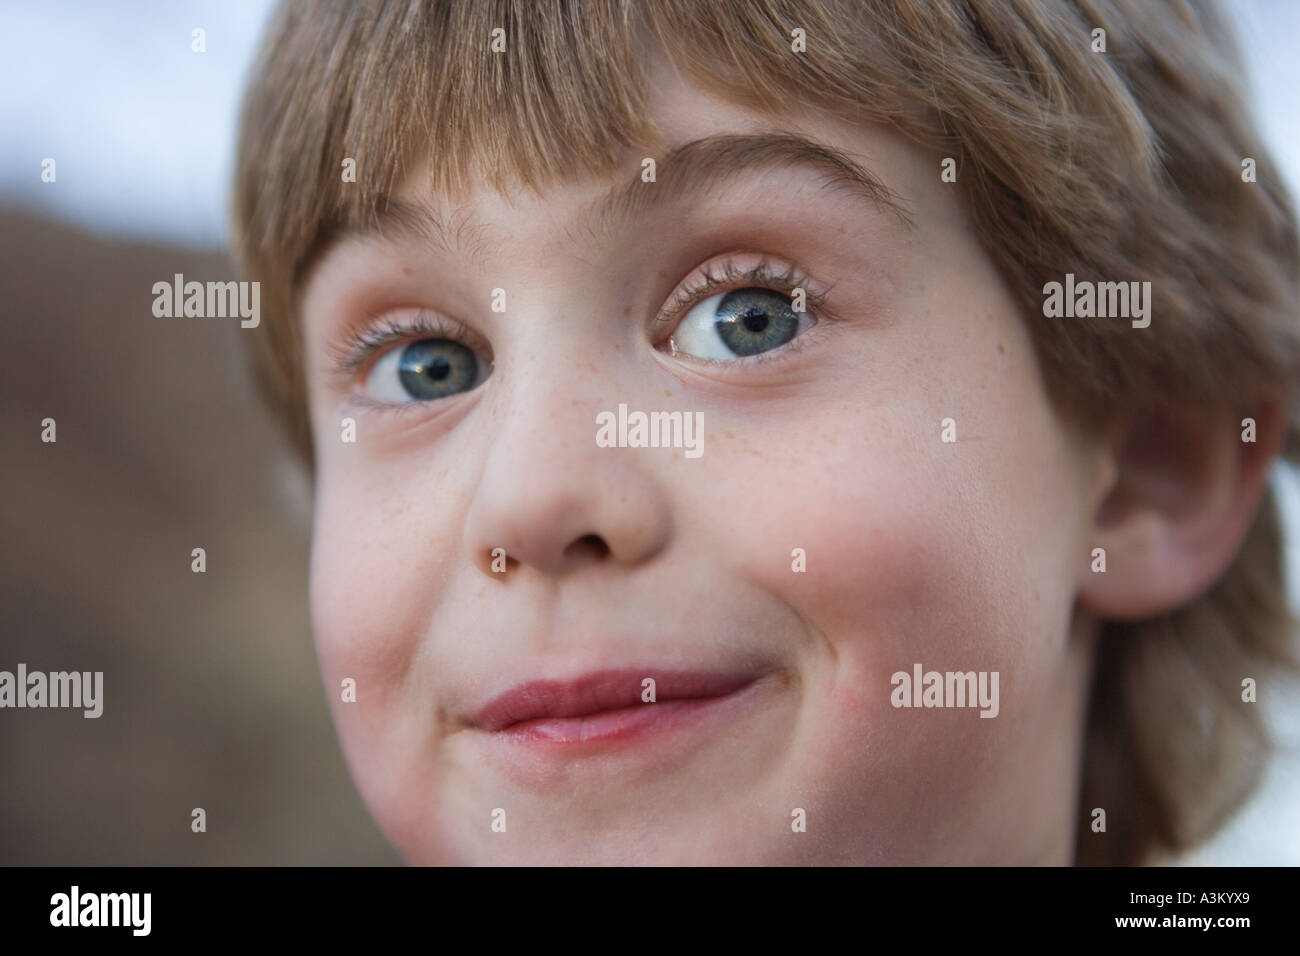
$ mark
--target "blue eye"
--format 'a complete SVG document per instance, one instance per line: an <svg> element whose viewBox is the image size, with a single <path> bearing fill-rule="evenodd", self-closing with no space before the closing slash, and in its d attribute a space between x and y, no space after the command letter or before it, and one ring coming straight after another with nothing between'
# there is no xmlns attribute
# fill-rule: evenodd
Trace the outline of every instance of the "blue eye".
<svg viewBox="0 0 1300 956"><path fill-rule="evenodd" d="M432 401L470 390L481 381L483 368L478 358L469 347L450 339L438 338L420 340L388 351L375 364L366 379L365 390L370 397L383 402L395 404Z"/></svg>
<svg viewBox="0 0 1300 956"><path fill-rule="evenodd" d="M806 313L795 312L790 297L770 289L756 287L735 290L713 296L698 303L683 318L670 340L675 351L700 359L723 360L755 355L779 348L789 342L813 322Z"/></svg>

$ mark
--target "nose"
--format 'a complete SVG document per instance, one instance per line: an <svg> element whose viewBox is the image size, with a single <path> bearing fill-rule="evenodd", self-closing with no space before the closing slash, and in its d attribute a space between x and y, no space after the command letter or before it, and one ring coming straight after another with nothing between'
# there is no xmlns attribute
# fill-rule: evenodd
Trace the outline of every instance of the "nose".
<svg viewBox="0 0 1300 956"><path fill-rule="evenodd" d="M475 566L498 581L504 577L492 569L494 550L500 570L500 549L504 550L508 575L525 568L555 578L595 565L635 566L648 561L663 549L671 534L671 517L661 469L682 462L660 459L666 452L656 449L598 447L596 414L604 409L595 394L603 390L595 381L582 395L560 377L534 375L503 385L495 413L501 425L490 440L482 472L465 518L466 547Z"/></svg>

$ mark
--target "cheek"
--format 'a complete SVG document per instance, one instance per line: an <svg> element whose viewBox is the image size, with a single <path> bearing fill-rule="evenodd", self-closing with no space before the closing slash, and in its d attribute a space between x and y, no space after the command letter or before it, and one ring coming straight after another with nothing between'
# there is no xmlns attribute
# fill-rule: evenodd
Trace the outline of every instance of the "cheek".
<svg viewBox="0 0 1300 956"><path fill-rule="evenodd" d="M321 466L313 533L310 581L312 624L323 680L345 756L366 803L387 833L402 833L407 825L403 795L429 789L413 785L425 770L410 755L426 751L431 722L429 712L420 713L420 702L430 700L421 683L427 676L418 665L421 638L427 631L431 604L437 599L439 568L432 565L439 550L428 546L428 534L411 531L422 504L408 497L408 489L390 485L374 487L360 475L332 471L329 463ZM355 681L355 701L344 701L341 685L346 678Z"/></svg>
<svg viewBox="0 0 1300 956"><path fill-rule="evenodd" d="M988 490L1007 488L1012 478L990 462L967 469L941 460L947 451L898 453L883 459L864 453L819 459L817 468L791 478L804 489L795 502L775 500L753 510L768 517L730 530L719 540L735 540L743 571L796 610L837 659L836 673L858 687L869 680L873 685L913 662L946 669L1009 665L1025 647L1024 635L1044 626L1042 596L1031 583L1044 574L1042 562L1059 563L1059 550L1047 535L1032 536L1036 523L1027 512Z"/></svg>
<svg viewBox="0 0 1300 956"><path fill-rule="evenodd" d="M360 474L334 475L319 492L312 547L311 606L317 651L342 750L354 781L371 814L392 845L412 863L453 862L445 855L458 839L446 826L458 818L455 810L430 818L430 809L458 805L446 765L438 761L439 703L432 685L437 668L431 658L435 610L444 595L458 548L437 546L442 539L459 541L456 516L464 512L453 496L431 494L429 480L379 480ZM338 689L344 676L357 679L357 702L343 703ZM412 469L415 474L432 475L434 469Z"/></svg>
<svg viewBox="0 0 1300 956"><path fill-rule="evenodd" d="M377 501L393 502L393 496L379 497L359 485L336 480L320 490L314 520L310 582L313 629L326 678L352 676L364 681L365 698L375 702L385 701L400 680L413 651L417 630L408 626L420 602L396 599L412 597L405 592L419 571L421 555L410 541L415 535L402 535L403 519L389 503L376 508Z"/></svg>
<svg viewBox="0 0 1300 956"><path fill-rule="evenodd" d="M730 506L713 498L693 518L712 540L734 542L731 557L739 572L753 578L798 611L836 650L880 660L932 651L946 657L995 654L1000 647L1019 647L1046 611L1069 605L1071 479L1059 462L1064 452L1050 424L1027 423L1022 410L1013 429L991 424L1001 417L994 409L981 424L979 410L967 410L968 443L943 444L938 417L891 410L878 416L865 415L810 432L804 421L770 428L761 437L747 429L748 445L787 449L784 455L749 464L746 451L720 448L707 484L732 491Z"/></svg>
<svg viewBox="0 0 1300 956"><path fill-rule="evenodd" d="M861 410L810 429L808 415L745 428L746 446L718 446L711 485L731 489L744 505L744 519L719 523L720 503L714 500L691 519L709 525L710 540L734 542L734 568L795 609L820 647L805 674L805 714L794 782L837 780L825 799L852 805L841 819L868 813L895 828L899 859L917 850L903 838L975 821L991 789L1017 777L1007 769L1050 705L1064 660L1074 578L1079 494L1067 443L1034 376L1009 377L995 389L980 387L981 374L949 375L944 396L920 387L894 404L871 409L867 395L850 405ZM925 671L998 672L998 716L981 719L978 708L895 708L891 675L920 663ZM941 441L941 407L961 407L955 444ZM806 552L806 572L792 569L794 548ZM784 449L761 462L754 460L759 449Z"/></svg>
<svg viewBox="0 0 1300 956"><path fill-rule="evenodd" d="M312 542L310 577L313 632L324 670L346 669L366 676L369 700L386 702L408 678L460 542L457 518L466 506L430 453L392 468L345 449L329 448L320 454Z"/></svg>

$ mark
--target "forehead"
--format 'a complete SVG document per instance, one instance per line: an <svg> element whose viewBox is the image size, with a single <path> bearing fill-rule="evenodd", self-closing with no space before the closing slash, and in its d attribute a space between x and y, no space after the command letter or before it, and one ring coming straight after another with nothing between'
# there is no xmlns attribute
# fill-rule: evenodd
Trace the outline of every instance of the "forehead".
<svg viewBox="0 0 1300 956"><path fill-rule="evenodd" d="M555 181L534 189L504 176L505 189L487 185L495 178L478 171L465 193L451 196L434 189L428 152L416 162L391 195L382 196L372 233L391 240L416 239L474 255L510 234L522 223L542 223L571 237L580 233L598 242L614 231L669 206L697 205L721 194L739 193L758 203L775 190L789 191L791 181L872 205L903 228L913 225L904 194L890 185L881 170L898 167L897 146L884 128L865 125L856 129L823 117L768 115L731 103L685 82L676 73L661 66L655 89L653 124L660 134L654 142L629 147L611 174Z"/></svg>

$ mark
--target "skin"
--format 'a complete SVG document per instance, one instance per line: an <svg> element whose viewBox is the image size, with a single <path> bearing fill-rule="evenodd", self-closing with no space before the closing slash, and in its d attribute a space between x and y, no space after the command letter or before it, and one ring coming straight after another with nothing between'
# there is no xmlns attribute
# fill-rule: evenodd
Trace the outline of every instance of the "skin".
<svg viewBox="0 0 1300 956"><path fill-rule="evenodd" d="M300 290L318 474L310 597L320 663L345 755L367 805L394 846L412 863L1071 863L1077 823L1082 736L1099 616L1143 616L1195 596L1226 567L1255 507L1270 444L1242 453L1220 441L1184 442L1162 462L1128 465L1123 431L1089 438L1068 427L1047 400L1025 319L971 229L956 188L941 183L939 161L880 127L851 127L809 112L774 119L717 99L661 68L654 109L665 143L628 154L619 174L502 195L484 187L454 205L414 176L397 193L473 218L472 244L461 252L411 238L348 237L324 253ZM745 663L766 675L750 705L698 732L538 764L495 743L464 719L471 707L517 682L619 666L735 667ZM913 225L799 167L744 173L701 200L648 215L598 239L580 227L580 215L611 186L638 177L641 158L713 133L793 132L842 151L872 171L906 205ZM824 296L826 313L768 360L707 364L671 352L651 318L698 266L747 252L795 265ZM432 402L384 409L365 399L369 366L348 378L333 371L336 346L372 315L406 316L421 307L466 325L493 365L478 388ZM597 447L595 418L622 403L634 410L703 412L704 454L688 460L680 449ZM894 708L891 674L924 670L999 672L999 714L984 720L974 708ZM1150 472L1191 489L1175 515L1146 492ZM1109 574L1088 570L1096 546L1108 548ZM504 575L490 570L492 548L511 557ZM356 679L356 703L340 700L340 681ZM340 441L341 419L356 421L357 441ZM506 289L507 312L490 309L492 289ZM957 442L941 442L942 419L954 419ZM792 572L793 548L805 549L807 572ZM792 832L793 809L806 811L807 832ZM506 833L491 830L495 809L506 811ZM1195 559L1186 522L1201 522Z"/></svg>

